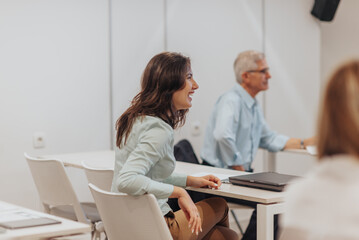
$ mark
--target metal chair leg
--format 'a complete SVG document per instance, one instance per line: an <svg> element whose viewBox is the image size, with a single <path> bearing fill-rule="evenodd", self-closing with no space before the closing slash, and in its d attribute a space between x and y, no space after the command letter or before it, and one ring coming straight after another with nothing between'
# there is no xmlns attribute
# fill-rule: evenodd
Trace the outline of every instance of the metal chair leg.
<svg viewBox="0 0 359 240"><path fill-rule="evenodd" d="M91 239L94 240L101 240L101 234L102 232L105 233L103 224L102 221L99 221L92 224L93 231L92 229L92 235ZM105 240L107 240L107 235L105 234Z"/></svg>
<svg viewBox="0 0 359 240"><path fill-rule="evenodd" d="M230 210L230 211L238 227L240 231L242 236L243 236L244 233L237 218L235 213L233 209Z"/></svg>

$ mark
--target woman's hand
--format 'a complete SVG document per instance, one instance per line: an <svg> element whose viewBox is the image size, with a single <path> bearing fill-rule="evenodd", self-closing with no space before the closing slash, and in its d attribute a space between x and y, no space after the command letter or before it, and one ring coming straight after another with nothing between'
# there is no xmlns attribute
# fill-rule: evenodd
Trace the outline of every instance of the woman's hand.
<svg viewBox="0 0 359 240"><path fill-rule="evenodd" d="M221 183L220 179L213 175L205 175L207 176L197 177L191 176L187 176L187 180L186 184L187 186L198 187L205 187L217 189L221 186L222 183Z"/></svg>
<svg viewBox="0 0 359 240"><path fill-rule="evenodd" d="M200 230L202 233L202 229L201 225L202 223L200 215L197 208L188 194L187 191L182 188L174 186L174 190L171 196L170 197L174 198L178 198L178 203L180 207L184 213L189 223L189 228L191 229L192 233L196 233L197 236Z"/></svg>

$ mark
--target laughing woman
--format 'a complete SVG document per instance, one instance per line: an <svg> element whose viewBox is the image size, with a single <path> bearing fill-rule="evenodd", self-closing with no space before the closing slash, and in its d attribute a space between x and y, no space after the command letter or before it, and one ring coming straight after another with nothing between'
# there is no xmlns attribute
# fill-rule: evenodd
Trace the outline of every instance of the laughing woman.
<svg viewBox="0 0 359 240"><path fill-rule="evenodd" d="M192 105L191 98L198 86L193 77L189 58L177 53L165 52L153 57L146 67L142 76L141 90L133 99L131 105L121 116L117 121L116 126L117 133L116 140L117 149L114 176L112 187L113 192L122 192L132 195L153 194L156 198L165 220L174 239L238 239L237 234L229 228L228 217L228 206L223 198L210 198L194 204L184 188L185 186L200 187L210 186L217 189L221 184L220 180L212 175L201 177L195 177L174 173L176 162L173 153L174 140L172 131L185 123L185 118L188 110ZM173 212L167 203L168 198L177 198L181 210Z"/></svg>

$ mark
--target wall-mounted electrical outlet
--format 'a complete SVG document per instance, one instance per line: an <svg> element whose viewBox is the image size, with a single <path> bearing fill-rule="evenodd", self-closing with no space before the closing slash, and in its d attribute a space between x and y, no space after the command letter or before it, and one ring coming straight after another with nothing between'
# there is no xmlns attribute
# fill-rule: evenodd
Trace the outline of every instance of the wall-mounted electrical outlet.
<svg viewBox="0 0 359 240"><path fill-rule="evenodd" d="M36 148L44 148L45 146L45 133L43 132L35 132L33 135L33 147Z"/></svg>

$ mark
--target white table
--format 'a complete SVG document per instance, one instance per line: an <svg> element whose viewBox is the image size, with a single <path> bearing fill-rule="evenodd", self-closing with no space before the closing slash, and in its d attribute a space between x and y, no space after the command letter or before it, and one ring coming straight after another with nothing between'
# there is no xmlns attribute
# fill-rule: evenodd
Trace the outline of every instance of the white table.
<svg viewBox="0 0 359 240"><path fill-rule="evenodd" d="M0 215L5 214L7 215L13 211L19 211L49 218L57 220L62 222L60 224L56 224L40 226L36 226L32 227L16 229L8 229L4 232L0 233L0 239L30 239L43 239L53 237L63 236L70 235L86 233L91 233L91 227L90 225L78 222L40 212L29 209L12 204L6 202L0 201Z"/></svg>
<svg viewBox="0 0 359 240"><path fill-rule="evenodd" d="M82 163L82 161L86 161L90 166L97 168L112 169L114 168L115 152L112 150L102 150L104 151L85 152L62 154L43 156L41 158L51 159L55 159L59 160L63 162L65 166L67 166L84 169L83 168Z"/></svg>
<svg viewBox="0 0 359 240"><path fill-rule="evenodd" d="M267 171L272 171L276 172L277 165L276 163L277 153L275 152L271 152L267 151L265 152L266 156L265 159L268 160L264 162L264 169ZM308 155L315 156L316 154L316 147L314 146L308 146L309 149L308 150L304 149L288 149L281 151L284 152L291 153Z"/></svg>
<svg viewBox="0 0 359 240"><path fill-rule="evenodd" d="M216 190L201 188L187 188L190 190L212 194L246 200L258 203L257 206L257 238L262 240L269 239L273 239L273 224L274 214L283 213L284 192L276 192L244 187L228 184L223 184L220 189ZM65 166L69 166L79 168L83 168L81 162L84 161L89 165L96 168L107 169L113 169L114 165L115 155L114 151L108 150L103 151L78 153L45 156L49 158L61 160ZM212 167L201 165L181 162L177 162L175 172L185 173L189 175L195 174L201 172L215 173L231 175L247 174L243 172L232 170Z"/></svg>
<svg viewBox="0 0 359 240"><path fill-rule="evenodd" d="M284 192L277 192L245 187L229 184L223 184L219 190L214 190L203 188L196 188L188 187L189 190L213 194L215 195L235 198L255 202L257 203L257 239L273 239L273 234L274 215L276 214L283 213L284 209ZM181 162L177 162L175 171L188 174L189 175L195 174L199 172L204 172L222 174L231 175L248 174L246 173L227 169L217 168L195 164Z"/></svg>

